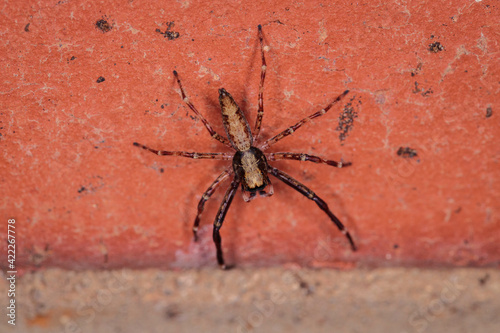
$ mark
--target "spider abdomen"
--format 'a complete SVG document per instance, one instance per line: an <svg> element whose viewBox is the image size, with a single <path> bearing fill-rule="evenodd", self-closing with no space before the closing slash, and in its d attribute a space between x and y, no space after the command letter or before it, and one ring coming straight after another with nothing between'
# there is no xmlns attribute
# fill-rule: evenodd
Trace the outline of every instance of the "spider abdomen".
<svg viewBox="0 0 500 333"><path fill-rule="evenodd" d="M228 92L222 87L219 91L219 98L221 109L223 124L231 144L236 150L242 151L246 151L251 148L253 141L252 135L249 124L242 111Z"/></svg>

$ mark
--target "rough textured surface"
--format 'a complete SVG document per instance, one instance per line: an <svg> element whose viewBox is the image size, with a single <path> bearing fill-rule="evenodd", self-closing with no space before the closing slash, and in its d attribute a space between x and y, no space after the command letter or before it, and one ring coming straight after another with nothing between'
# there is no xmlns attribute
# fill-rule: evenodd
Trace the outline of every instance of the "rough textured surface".
<svg viewBox="0 0 500 333"><path fill-rule="evenodd" d="M54 269L27 274L18 282L18 323L15 330L7 324L5 318L0 321L0 331L33 333L60 332L128 333L136 332L334 332L412 333L455 332L500 332L500 271L491 269L424 270L396 268L352 271L285 269L267 269L221 271L212 269L180 271L167 271L153 270L133 271L129 270L72 272ZM6 289L6 281L3 276L0 280L0 291Z"/></svg>
<svg viewBox="0 0 500 333"><path fill-rule="evenodd" d="M159 267L197 267L215 264L210 228L224 191L216 191L203 216L199 244L192 243L191 227L202 193L228 163L159 157L132 146L134 140L161 149L216 152L228 149L211 139L198 118L182 103L171 71L177 69L192 101L219 132L223 134L217 100L217 89L227 88L253 123L256 115L260 64L256 26L261 23L269 50L262 138L267 138L321 108L347 88L351 90L345 102L273 147L272 151L303 152L331 159L353 161L353 166L340 170L328 166L296 161L274 163L319 194L350 229L360 250L352 254L346 241L315 204L274 179L275 196L245 204L238 194L221 231L228 262L244 266L270 266L290 262L306 266L399 265L496 265L500 262L499 81L499 7L497 1L422 1L406 3L304 1L306 2L253 1L220 1L21 1L5 4L1 9L0 149L1 227L7 218L16 218L18 227L17 263L24 267L56 266L68 268ZM401 147L417 152L411 157L397 154ZM1 250L6 245L4 231L0 231Z"/></svg>

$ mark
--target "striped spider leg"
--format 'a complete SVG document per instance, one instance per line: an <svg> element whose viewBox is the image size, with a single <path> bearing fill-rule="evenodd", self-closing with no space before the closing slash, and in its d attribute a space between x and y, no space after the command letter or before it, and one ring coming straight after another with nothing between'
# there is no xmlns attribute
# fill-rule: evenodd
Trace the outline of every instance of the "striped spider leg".
<svg viewBox="0 0 500 333"><path fill-rule="evenodd" d="M219 176L211 185L206 191L203 195L199 202L198 207L197 215L194 222L193 228L194 240L197 241L198 239L197 233L200 221L201 215L204 209L205 202L209 199L219 185L233 173L233 169L229 168L222 172Z"/></svg>
<svg viewBox="0 0 500 333"><path fill-rule="evenodd" d="M232 160L232 165L221 173L205 192L199 202L197 214L193 226L194 239L197 240L197 232L205 203L220 185L224 181L232 176L232 181L225 194L214 221L212 237L216 247L216 256L219 266L225 270L226 266L223 256L222 241L220 230L228 210L239 186L241 186L244 201L248 202L257 197L264 197L273 195L273 186L267 174L272 175L316 203L328 216L336 227L344 234L355 252L356 247L350 234L341 222L331 211L325 201L304 185L283 172L269 165L267 161L288 160L298 160L324 164L340 168L351 165L351 162L340 162L324 159L320 157L302 153L281 152L263 154L269 147L298 130L303 125L313 119L325 114L350 91L346 90L323 109L303 119L262 143L260 146L255 146L260 133L264 111L263 101L264 85L267 66L264 53L265 49L263 39L262 28L259 24L258 29L262 63L258 99L258 110L253 135L248 122L243 113L230 94L223 88L219 89L219 101L221 108L222 121L227 137L220 136L199 112L190 101L186 94L176 71L173 72L180 89L182 99L201 120L211 136L234 151L230 153L199 153L180 151L169 151L153 149L138 143L133 145L161 156L177 156L198 159Z"/></svg>

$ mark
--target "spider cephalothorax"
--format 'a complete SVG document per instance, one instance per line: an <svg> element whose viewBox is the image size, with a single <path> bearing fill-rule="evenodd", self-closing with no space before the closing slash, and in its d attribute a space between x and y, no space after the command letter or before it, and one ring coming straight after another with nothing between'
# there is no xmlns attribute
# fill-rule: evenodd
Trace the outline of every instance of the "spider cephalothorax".
<svg viewBox="0 0 500 333"><path fill-rule="evenodd" d="M180 156L197 159L211 159L232 160L232 166L223 171L203 195L198 205L198 211L193 228L194 237L197 241L197 231L205 203L214 192L221 182L233 175L233 179L225 195L214 222L213 237L216 247L217 260L221 268L225 268L221 243L220 229L236 191L240 183L244 200L249 201L258 196L269 196L273 194L273 187L268 175L269 173L315 202L329 217L338 228L347 238L353 250L357 249L348 231L334 214L330 210L326 203L307 187L283 172L269 165L267 161L286 160L295 160L308 161L335 166L339 168L348 166L352 163L338 162L302 153L281 152L277 153L263 153L267 148L297 130L305 123L328 112L333 105L341 100L350 91L346 90L323 109L305 118L257 146L254 145L258 138L260 131L264 112L263 103L263 92L265 76L267 68L264 53L262 28L259 24L258 28L262 59L261 76L259 91L259 107L253 135L249 124L242 111L228 92L222 88L218 91L223 123L227 135L227 139L216 132L208 122L197 110L186 95L176 71L173 72L179 86L183 100L202 121L212 137L234 150L234 153L199 153L180 151L167 151L151 149L144 145L134 142L134 145L159 155Z"/></svg>

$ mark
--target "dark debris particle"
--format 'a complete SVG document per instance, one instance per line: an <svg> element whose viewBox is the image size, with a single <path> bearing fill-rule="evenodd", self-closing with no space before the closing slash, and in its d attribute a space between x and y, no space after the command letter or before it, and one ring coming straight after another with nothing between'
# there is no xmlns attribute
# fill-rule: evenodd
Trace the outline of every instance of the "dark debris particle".
<svg viewBox="0 0 500 333"><path fill-rule="evenodd" d="M487 283L490 278L489 272L488 274L487 272L483 277L479 278L479 283L482 287L483 286Z"/></svg>
<svg viewBox="0 0 500 333"><path fill-rule="evenodd" d="M270 22L271 23L277 23L281 25L286 25L284 23L279 20L275 20Z"/></svg>
<svg viewBox="0 0 500 333"><path fill-rule="evenodd" d="M27 32L31 31L29 29L30 23L29 23L24 27L24 31Z"/></svg>
<svg viewBox="0 0 500 333"><path fill-rule="evenodd" d="M350 102L346 104L343 110L340 114L338 120L339 118L339 124L336 130L342 132L338 135L341 142L347 138L347 134L353 129L354 119L358 117L358 113L355 110L352 104L353 101L356 96L350 99ZM359 100L358 102L360 105L361 103Z"/></svg>
<svg viewBox="0 0 500 333"><path fill-rule="evenodd" d="M414 69L411 73L411 75L412 77L418 74L419 74L422 69L423 64L419 62L416 68L417 69Z"/></svg>
<svg viewBox="0 0 500 333"><path fill-rule="evenodd" d="M86 189L83 185L78 191L78 193L81 193L85 191Z"/></svg>
<svg viewBox="0 0 500 333"><path fill-rule="evenodd" d="M432 53L437 53L444 50L444 46L439 42L435 42L430 44L429 45L429 51L434 52Z"/></svg>
<svg viewBox="0 0 500 333"><path fill-rule="evenodd" d="M486 118L490 118L492 115L492 109L490 105L488 108L487 106L486 113Z"/></svg>
<svg viewBox="0 0 500 333"><path fill-rule="evenodd" d="M398 244L394 244L393 247L394 249L398 249L399 247L399 245Z"/></svg>
<svg viewBox="0 0 500 333"><path fill-rule="evenodd" d="M309 285L307 282L301 280L299 283L299 287L304 291L306 295L310 295L313 294L314 291L313 290Z"/></svg>
<svg viewBox="0 0 500 333"><path fill-rule="evenodd" d="M419 85L419 84L416 80L414 83L415 87L413 91L411 92L416 93L418 93L422 91L423 90L418 87Z"/></svg>
<svg viewBox="0 0 500 333"><path fill-rule="evenodd" d="M416 156L418 156L417 152L418 151L409 147L400 147L397 152L397 156L398 155L404 158L412 158Z"/></svg>
<svg viewBox="0 0 500 333"><path fill-rule="evenodd" d="M96 21L95 26L104 33L106 33L113 29L112 28L112 27L107 20L103 19L99 19L101 20Z"/></svg>
<svg viewBox="0 0 500 333"><path fill-rule="evenodd" d="M164 173L164 169L162 168L160 168L160 173Z"/></svg>
<svg viewBox="0 0 500 333"><path fill-rule="evenodd" d="M419 84L416 80L414 83L415 87L413 91L412 92L416 94L419 93L424 97L428 97L428 95L433 93L432 87L426 90L422 88L419 88Z"/></svg>
<svg viewBox="0 0 500 333"><path fill-rule="evenodd" d="M101 76L95 81L98 83L104 82L105 80L105 78Z"/></svg>
<svg viewBox="0 0 500 333"><path fill-rule="evenodd" d="M170 39L168 40L173 40L179 38L180 36L179 32L171 31L171 30L174 26L175 25L173 21L171 22L166 22L167 26L167 27L164 33L159 29L158 28L154 31L161 34L164 36L164 37Z"/></svg>
<svg viewBox="0 0 500 333"><path fill-rule="evenodd" d="M429 94L433 94L433 92L432 88L431 88L427 89L428 90L422 92L421 94L423 97L427 97Z"/></svg>
<svg viewBox="0 0 500 333"><path fill-rule="evenodd" d="M308 296L314 293L314 287L312 286L301 278L301 276L297 275L295 275L295 278L299 285L300 289L302 289L304 292L306 296Z"/></svg>
<svg viewBox="0 0 500 333"><path fill-rule="evenodd" d="M173 319L177 317L181 314L181 312L178 306L174 304L175 305L170 305L165 311L165 318L168 319Z"/></svg>

